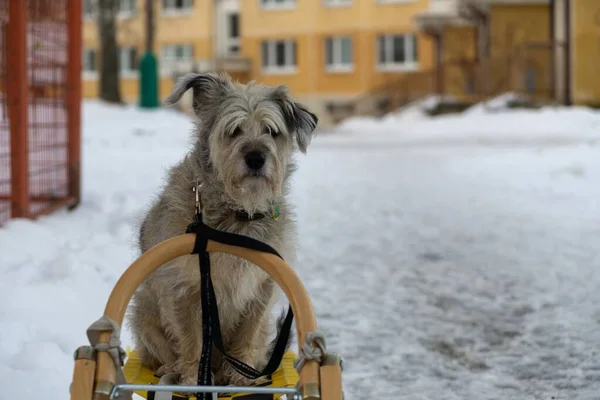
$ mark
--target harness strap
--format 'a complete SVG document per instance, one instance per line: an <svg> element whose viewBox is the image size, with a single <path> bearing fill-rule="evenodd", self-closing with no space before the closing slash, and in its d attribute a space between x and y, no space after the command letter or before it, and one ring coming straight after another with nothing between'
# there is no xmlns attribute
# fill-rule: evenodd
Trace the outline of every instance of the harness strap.
<svg viewBox="0 0 600 400"><path fill-rule="evenodd" d="M195 245L192 254L198 254L200 267L202 319L203 327L203 343L198 375L198 385L207 386L212 384L211 375L212 343L237 372L250 379L254 379L271 374L277 370L284 355L293 320L293 312L290 305L285 319L278 333L270 359L265 368L261 372L225 353L220 327L218 308L210 271L210 257L206 249L209 239L221 243L256 250L273 254L283 259L277 251L265 243L246 236L216 230L209 227L202 222L201 215L197 215L196 220L188 226L186 233L196 233ZM197 393L198 400L211 400L211 395L207 393Z"/></svg>

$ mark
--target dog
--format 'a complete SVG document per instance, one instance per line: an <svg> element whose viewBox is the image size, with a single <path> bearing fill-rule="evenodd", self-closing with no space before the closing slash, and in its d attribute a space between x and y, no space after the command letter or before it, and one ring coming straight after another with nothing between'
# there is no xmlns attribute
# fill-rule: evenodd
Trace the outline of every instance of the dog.
<svg viewBox="0 0 600 400"><path fill-rule="evenodd" d="M206 225L219 230L245 235L269 244L281 254L288 264L293 265L296 259L296 226L294 210L288 199L290 178L296 169L294 153L305 153L316 131L319 118L305 107L293 100L286 86L266 86L251 82L245 85L234 81L227 74L205 73L191 73L180 78L165 101L165 105L174 106L188 90L193 89L192 110L197 119L191 149L178 164L169 170L166 183L141 222L138 243L141 253L169 238L183 234L195 216L195 185L199 181L203 220ZM202 345L202 325L198 257L191 255L178 258L162 266L147 278L135 293L128 319L135 343L143 364L155 369L158 375L169 373L179 374L179 384L196 384ZM240 258L215 252L211 257L213 283L219 309L223 343L228 354L259 370L265 367L272 350L273 341L269 342L270 316L277 302L276 283L260 268ZM252 382L235 371L219 353L213 353L213 382L217 385L246 385Z"/></svg>

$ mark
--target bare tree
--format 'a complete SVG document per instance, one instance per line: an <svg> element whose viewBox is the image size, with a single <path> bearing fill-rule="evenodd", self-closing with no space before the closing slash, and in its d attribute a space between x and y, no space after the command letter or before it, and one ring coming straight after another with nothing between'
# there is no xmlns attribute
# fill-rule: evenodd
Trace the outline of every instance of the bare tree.
<svg viewBox="0 0 600 400"><path fill-rule="evenodd" d="M119 84L119 56L116 35L116 18L119 7L119 0L97 0L97 22L100 45L99 91L101 99L107 102L114 103L122 103Z"/></svg>
<svg viewBox="0 0 600 400"><path fill-rule="evenodd" d="M154 15L154 11L155 7L154 0L146 0L146 19L145 24L146 22L145 29L145 48L146 52L152 52L154 48L155 32Z"/></svg>

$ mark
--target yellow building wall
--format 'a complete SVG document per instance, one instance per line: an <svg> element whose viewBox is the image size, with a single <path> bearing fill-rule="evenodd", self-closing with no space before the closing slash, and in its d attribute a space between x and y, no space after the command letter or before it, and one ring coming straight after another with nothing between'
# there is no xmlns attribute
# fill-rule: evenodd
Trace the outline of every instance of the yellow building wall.
<svg viewBox="0 0 600 400"><path fill-rule="evenodd" d="M488 95L495 95L508 90L526 91L529 87L532 95L549 95L551 88L551 52L549 48L540 47L539 43L548 43L550 39L550 6L543 4L514 5L493 5L490 9L490 48L489 81L487 87Z"/></svg>
<svg viewBox="0 0 600 400"><path fill-rule="evenodd" d="M321 0L297 1L295 8L282 10L263 10L258 1L241 1L242 54L253 60L251 79L267 84L287 84L294 94L315 96L340 95L349 96L354 95L403 76L403 72L382 72L377 70L377 35L385 33L408 33L415 32L412 19L414 14L427 8L429 0L417 0L413 2L386 4L373 1L354 0L350 6L336 7L326 7ZM263 74L261 70L260 42L267 39L295 39L297 43L297 72L288 74ZM325 67L325 38L330 35L352 36L353 54L353 69L349 72L328 72ZM418 39L419 69L430 69L433 64L433 48L431 39L419 33Z"/></svg>
<svg viewBox="0 0 600 400"><path fill-rule="evenodd" d="M476 84L473 65L476 59L476 52L477 30L474 26L448 26L444 28L442 35L443 45L442 59L443 67L443 77L445 86L446 94L455 97L460 100L464 100L474 92Z"/></svg>
<svg viewBox="0 0 600 400"><path fill-rule="evenodd" d="M600 66L600 24L598 16L600 15L600 1L596 0L574 0L572 3L572 18L571 22L572 32L572 59L571 64L572 88L573 102L576 104L588 104L596 106L600 104L600 82L598 70Z"/></svg>
<svg viewBox="0 0 600 400"><path fill-rule="evenodd" d="M550 10L548 5L495 5L490 7L490 43L491 57L503 56L509 51L519 45L528 42L546 42L550 40Z"/></svg>

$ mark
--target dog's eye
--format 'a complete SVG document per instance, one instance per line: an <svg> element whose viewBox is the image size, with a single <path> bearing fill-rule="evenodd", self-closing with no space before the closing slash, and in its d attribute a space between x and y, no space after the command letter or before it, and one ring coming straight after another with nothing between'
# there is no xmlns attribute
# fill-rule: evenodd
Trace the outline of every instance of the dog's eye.
<svg viewBox="0 0 600 400"><path fill-rule="evenodd" d="M272 137L276 137L280 135L280 132L277 130L272 128L268 126L264 128L264 133L267 134L271 135Z"/></svg>
<svg viewBox="0 0 600 400"><path fill-rule="evenodd" d="M234 131L232 132L231 137L234 138L240 136L242 133L242 131L240 127L236 127Z"/></svg>

